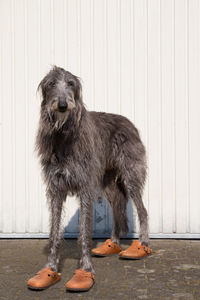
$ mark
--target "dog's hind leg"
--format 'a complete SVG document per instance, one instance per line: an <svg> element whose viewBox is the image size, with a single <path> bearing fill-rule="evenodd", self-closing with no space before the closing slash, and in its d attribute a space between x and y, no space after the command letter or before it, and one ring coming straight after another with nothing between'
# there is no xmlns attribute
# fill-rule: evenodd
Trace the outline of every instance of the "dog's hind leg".
<svg viewBox="0 0 200 300"><path fill-rule="evenodd" d="M135 190L131 192L131 197L136 207L138 215L140 228L139 239L143 245L148 246L149 242L149 238L148 223L148 216L147 211L143 203L142 198L141 192L140 190L136 191Z"/></svg>
<svg viewBox="0 0 200 300"><path fill-rule="evenodd" d="M47 195L50 206L51 221L51 225L49 241L49 250L48 261L46 266L51 268L52 270L57 271L60 255L61 242L62 242L63 229L61 220L62 214L63 203L67 195L63 195L59 193L53 193L49 191L48 190Z"/></svg>
<svg viewBox="0 0 200 300"><path fill-rule="evenodd" d="M122 232L127 235L128 229L128 221L126 212L127 202L126 196L125 196L121 186L116 182L113 181L110 185L106 187L105 192L106 197L110 204L112 209L113 221L113 228L111 236L111 241L114 243L119 244L120 240L120 232Z"/></svg>
<svg viewBox="0 0 200 300"><path fill-rule="evenodd" d="M132 199L132 200L136 207L138 215L139 220L140 230L139 238L142 244L148 246L149 241L148 222L148 216L147 211L143 203L142 197L143 189L144 184L146 175L146 169L145 165L141 164L136 164L133 169L128 171L127 172L128 168L127 167L123 174L122 172L121 175L122 181L125 187L128 198Z"/></svg>

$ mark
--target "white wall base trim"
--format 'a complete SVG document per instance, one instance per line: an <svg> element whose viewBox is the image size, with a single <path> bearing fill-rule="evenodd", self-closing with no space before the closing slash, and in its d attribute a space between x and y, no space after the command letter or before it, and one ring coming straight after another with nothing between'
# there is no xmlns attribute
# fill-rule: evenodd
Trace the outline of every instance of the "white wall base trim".
<svg viewBox="0 0 200 300"><path fill-rule="evenodd" d="M200 233L195 234L191 233L153 233L155 234L150 234L150 238L153 239L200 239ZM24 239L35 238L39 239L48 238L50 234L46 233L0 233L0 239ZM92 238L106 238L110 237L110 233L101 234L103 233L94 233ZM65 233L63 238L76 238L78 237L78 233ZM127 237L123 236L121 237L124 238L138 238L139 234L128 234Z"/></svg>

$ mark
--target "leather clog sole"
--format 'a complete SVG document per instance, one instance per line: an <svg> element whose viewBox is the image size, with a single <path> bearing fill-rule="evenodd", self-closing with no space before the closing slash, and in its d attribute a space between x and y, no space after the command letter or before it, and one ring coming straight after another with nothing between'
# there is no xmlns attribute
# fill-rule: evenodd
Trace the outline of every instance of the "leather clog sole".
<svg viewBox="0 0 200 300"><path fill-rule="evenodd" d="M119 259L133 260L141 260L146 258L152 255L150 254L146 256L145 256L138 258L140 257L131 257L119 256Z"/></svg>
<svg viewBox="0 0 200 300"><path fill-rule="evenodd" d="M86 289L81 288L83 289L75 288L66 288L66 291L73 292L85 292L90 290L94 285L94 282L93 285L89 288L84 288Z"/></svg>
<svg viewBox="0 0 200 300"><path fill-rule="evenodd" d="M45 290L57 283L59 280L60 282L60 277L59 279L50 285L46 287L41 287L43 288L30 286L28 284L28 287L27 285L28 289L32 290L36 290L40 291Z"/></svg>
<svg viewBox="0 0 200 300"><path fill-rule="evenodd" d="M109 254L105 255L107 254L99 254L91 253L91 256L94 257L106 257L116 255L120 253L115 253Z"/></svg>
<svg viewBox="0 0 200 300"><path fill-rule="evenodd" d="M50 287L39 288L30 286L28 286L28 289L32 290L36 290L41 291L46 289Z"/></svg>

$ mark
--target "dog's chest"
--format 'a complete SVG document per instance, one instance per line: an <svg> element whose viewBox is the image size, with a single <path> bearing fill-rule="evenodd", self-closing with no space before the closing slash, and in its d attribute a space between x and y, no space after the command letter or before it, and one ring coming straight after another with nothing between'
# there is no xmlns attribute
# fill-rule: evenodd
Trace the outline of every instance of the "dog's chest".
<svg viewBox="0 0 200 300"><path fill-rule="evenodd" d="M55 186L57 186L63 190L66 190L72 193L76 193L80 191L85 186L86 186L91 169L91 163L90 165L91 157L89 151L80 151L80 146L73 143L69 140L67 141L61 136L57 135L53 142L53 150L50 157L50 161L47 167L48 183L53 182Z"/></svg>
<svg viewBox="0 0 200 300"><path fill-rule="evenodd" d="M67 190L67 192L75 193L79 191L81 188L82 184L84 184L83 168L82 167L77 161L74 161L71 157L68 162L68 160L67 160L60 162L54 159L53 163L48 167L48 171L47 172L48 176L48 180L50 183L53 182L55 187L56 186L62 190Z"/></svg>

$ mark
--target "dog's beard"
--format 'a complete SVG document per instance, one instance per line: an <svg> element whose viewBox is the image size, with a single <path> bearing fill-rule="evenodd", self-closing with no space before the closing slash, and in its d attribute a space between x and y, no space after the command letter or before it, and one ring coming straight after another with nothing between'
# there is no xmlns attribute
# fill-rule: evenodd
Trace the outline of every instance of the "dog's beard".
<svg viewBox="0 0 200 300"><path fill-rule="evenodd" d="M53 111L49 108L47 109L50 121L50 122L56 130L57 130L61 129L63 125L64 125L68 118L69 117L70 111L68 110L65 112Z"/></svg>
<svg viewBox="0 0 200 300"><path fill-rule="evenodd" d="M58 111L56 112L55 113L56 118L55 123L55 127L57 130L61 129L63 125L64 125L68 118L70 113L70 111L67 111L63 113Z"/></svg>

